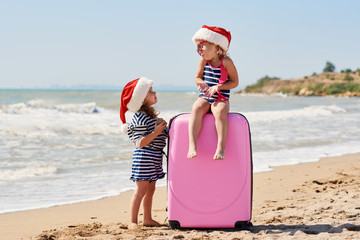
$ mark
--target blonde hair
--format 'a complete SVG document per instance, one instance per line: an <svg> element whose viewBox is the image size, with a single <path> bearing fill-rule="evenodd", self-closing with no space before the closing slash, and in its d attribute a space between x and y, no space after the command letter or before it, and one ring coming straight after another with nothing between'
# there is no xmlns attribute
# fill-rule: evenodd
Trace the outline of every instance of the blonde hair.
<svg viewBox="0 0 360 240"><path fill-rule="evenodd" d="M224 57L229 57L228 53L222 48L218 45L215 45L217 49L217 51L221 50L222 53L217 53L220 60L221 59Z"/></svg>

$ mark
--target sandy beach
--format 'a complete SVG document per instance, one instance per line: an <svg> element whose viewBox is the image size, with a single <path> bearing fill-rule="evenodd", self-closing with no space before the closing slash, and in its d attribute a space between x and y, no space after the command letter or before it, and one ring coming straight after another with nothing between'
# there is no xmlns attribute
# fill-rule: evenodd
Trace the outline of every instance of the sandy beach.
<svg viewBox="0 0 360 240"><path fill-rule="evenodd" d="M17 239L159 239L360 239L360 154L351 154L346 156L325 158L317 162L286 166L274 167L274 171L254 174L253 193L253 213L252 222L254 226L247 230L240 231L233 229L195 229L173 230L167 225L166 200L166 187L158 187L154 196L153 217L163 225L159 227L143 227L139 230L130 230L126 227L129 223L129 203L132 192L123 193L119 196L92 201L41 209L10 213L0 215L0 239L8 240Z"/></svg>

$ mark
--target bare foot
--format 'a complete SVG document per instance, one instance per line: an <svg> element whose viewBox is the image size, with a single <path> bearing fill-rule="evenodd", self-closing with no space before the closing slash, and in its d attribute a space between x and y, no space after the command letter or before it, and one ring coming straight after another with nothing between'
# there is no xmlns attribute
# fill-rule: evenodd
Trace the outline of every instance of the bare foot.
<svg viewBox="0 0 360 240"><path fill-rule="evenodd" d="M156 226L160 226L160 224L156 221L152 219L147 221L144 220L144 221L143 225L146 226L151 227Z"/></svg>
<svg viewBox="0 0 360 240"><path fill-rule="evenodd" d="M220 150L222 149L218 150L218 148L213 158L215 160L224 160L225 156L225 150Z"/></svg>
<svg viewBox="0 0 360 240"><path fill-rule="evenodd" d="M197 156L197 152L196 148L190 147L189 145L188 155L187 153L187 158L195 158Z"/></svg>
<svg viewBox="0 0 360 240"><path fill-rule="evenodd" d="M134 223L130 223L128 226L128 230L129 229L133 230L140 229L140 226L138 224Z"/></svg>

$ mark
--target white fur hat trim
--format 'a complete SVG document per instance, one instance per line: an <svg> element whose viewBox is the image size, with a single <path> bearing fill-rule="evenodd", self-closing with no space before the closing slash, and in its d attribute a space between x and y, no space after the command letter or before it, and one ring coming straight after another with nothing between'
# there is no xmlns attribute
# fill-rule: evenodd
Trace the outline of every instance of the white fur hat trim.
<svg viewBox="0 0 360 240"><path fill-rule="evenodd" d="M195 45L197 45L196 41L203 40L213 43L220 46L223 50L227 51L229 46L229 42L227 38L223 35L210 30L206 28L202 28L198 30L193 37L192 40Z"/></svg>
<svg viewBox="0 0 360 240"><path fill-rule="evenodd" d="M131 111L135 113L136 112L140 109L145 99L150 88L153 84L153 81L148 79L144 77L141 77L136 85L132 94L132 95L131 99L127 105L127 108Z"/></svg>
<svg viewBox="0 0 360 240"><path fill-rule="evenodd" d="M123 124L121 126L121 131L123 134L127 134L128 130L128 128L129 124L127 123Z"/></svg>

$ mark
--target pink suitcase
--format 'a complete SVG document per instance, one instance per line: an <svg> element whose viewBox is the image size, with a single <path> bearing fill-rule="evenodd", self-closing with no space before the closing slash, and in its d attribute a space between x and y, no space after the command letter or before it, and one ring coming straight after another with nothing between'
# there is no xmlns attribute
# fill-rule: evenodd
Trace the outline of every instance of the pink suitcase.
<svg viewBox="0 0 360 240"><path fill-rule="evenodd" d="M250 132L248 121L243 115L236 113L229 113L228 117L229 129L224 160L212 160L217 144L214 118L212 114L206 114L203 119L203 126L198 139L198 156L192 160L186 157L188 149L188 122L191 114L181 114L175 117L170 124L168 151L168 218L171 228L244 228L251 226L252 196L252 158Z"/></svg>

